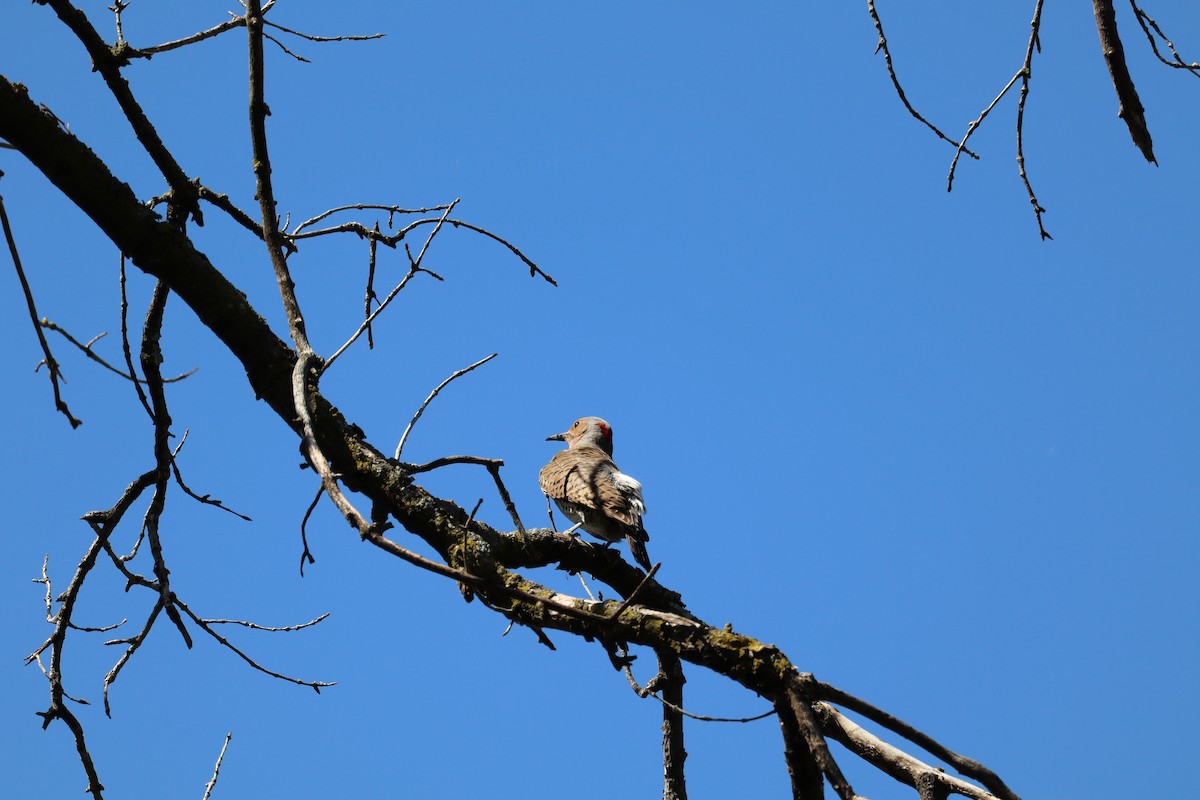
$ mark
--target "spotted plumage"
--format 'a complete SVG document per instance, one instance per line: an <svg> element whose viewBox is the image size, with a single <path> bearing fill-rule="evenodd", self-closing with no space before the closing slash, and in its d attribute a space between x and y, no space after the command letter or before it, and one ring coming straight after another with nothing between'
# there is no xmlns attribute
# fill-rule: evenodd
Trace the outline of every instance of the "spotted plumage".
<svg viewBox="0 0 1200 800"><path fill-rule="evenodd" d="M567 432L548 437L547 441L566 441L567 449L558 452L540 472L539 480L542 491L553 500L563 514L586 532L607 542L615 542L625 538L637 563L649 571L652 566L644 543L649 539L641 520L646 511L640 482L620 471L612 459L612 430L608 423L597 417L585 417L576 421Z"/></svg>

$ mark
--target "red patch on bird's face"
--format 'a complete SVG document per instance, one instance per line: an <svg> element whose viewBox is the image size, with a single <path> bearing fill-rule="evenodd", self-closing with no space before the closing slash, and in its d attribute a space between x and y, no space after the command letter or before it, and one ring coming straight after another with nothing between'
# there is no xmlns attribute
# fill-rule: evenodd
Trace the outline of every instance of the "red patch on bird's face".
<svg viewBox="0 0 1200 800"><path fill-rule="evenodd" d="M610 427L605 424L601 423L597 425L605 438L611 438L612 433Z"/></svg>

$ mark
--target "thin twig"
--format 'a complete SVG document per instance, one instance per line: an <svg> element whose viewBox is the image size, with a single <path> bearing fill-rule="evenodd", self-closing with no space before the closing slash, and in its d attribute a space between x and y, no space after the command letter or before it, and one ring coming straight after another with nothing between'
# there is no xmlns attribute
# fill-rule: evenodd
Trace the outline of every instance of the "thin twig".
<svg viewBox="0 0 1200 800"><path fill-rule="evenodd" d="M263 32L262 36L275 44L287 55L302 63L311 63L308 59L294 52L285 45L277 38L269 33Z"/></svg>
<svg viewBox="0 0 1200 800"><path fill-rule="evenodd" d="M62 682L62 654L71 617L80 592L102 549L102 538L98 535L93 541L79 563L67 589L59 598L59 611L54 617L54 629L49 638L26 659L26 664L36 660L42 666L40 656L48 647L51 651L50 668L41 667L50 684L51 705L43 712L37 712L43 721L42 728L46 728L56 719L62 720L72 732L80 760L88 780L87 792L91 794L94 800L102 800L103 787L88 749L82 725L63 701L69 699Z"/></svg>
<svg viewBox="0 0 1200 800"><path fill-rule="evenodd" d="M399 283L385 298L379 305L359 326L346 342L325 361L321 369L322 374L369 328L374 320L392 301L405 287L414 276L421 272L425 272L439 280L443 279L428 270L413 267L410 269Z"/></svg>
<svg viewBox="0 0 1200 800"><path fill-rule="evenodd" d="M1165 34L1153 18L1152 18L1138 6L1136 0L1130 0L1134 13L1145 34L1156 57L1165 65L1172 68L1184 70L1200 79L1200 63L1195 62L1187 63L1181 58L1172 42ZM1156 40L1156 36L1165 44L1170 51L1174 61L1167 60L1159 51Z"/></svg>
<svg viewBox="0 0 1200 800"><path fill-rule="evenodd" d="M391 227L392 217L398 214L412 214L438 212L444 212L449 206L445 204L429 207L424 207L413 209L408 209L398 206L359 203L334 207L298 224L292 231L290 235L294 237L313 225L335 214L352 210L374 210L387 212L389 216L389 227Z"/></svg>
<svg viewBox="0 0 1200 800"><path fill-rule="evenodd" d="M210 800L212 791L216 784L224 757L232 736L232 732L228 732L213 770L212 776L206 785L202 800Z"/></svg>
<svg viewBox="0 0 1200 800"><path fill-rule="evenodd" d="M158 45L144 48L138 48L138 52L151 55L176 49L212 38L230 30L245 26L246 21L244 16L236 16L211 28L183 38ZM261 13L266 14L275 4L276 0L269 0L262 5Z"/></svg>
<svg viewBox="0 0 1200 800"><path fill-rule="evenodd" d="M302 578L304 574L305 561L310 564L315 563L315 558L310 550L307 538L306 526L313 512L324 493L324 487L323 485L318 488L316 493L306 510L303 516L300 528L303 548L300 559L300 574Z"/></svg>
<svg viewBox="0 0 1200 800"><path fill-rule="evenodd" d="M270 627L239 619L203 619L204 622L211 625L224 624L239 625L250 629L268 632L291 632L315 626L329 617L331 613L327 612L310 621L294 625L278 627Z"/></svg>
<svg viewBox="0 0 1200 800"><path fill-rule="evenodd" d="M115 17L116 40L119 45L124 42L123 28L122 23L122 13L130 4L130 2L121 0L114 0L114 4L107 8L114 13Z"/></svg>
<svg viewBox="0 0 1200 800"><path fill-rule="evenodd" d="M662 562L658 562L653 566L630 594L609 617L610 621L615 621L635 600L644 587L650 582L661 566Z"/></svg>
<svg viewBox="0 0 1200 800"><path fill-rule="evenodd" d="M371 317L371 301L379 301L374 289L374 284L376 268L377 246L377 238L371 237L368 241L369 252L368 267L368 273L364 299L364 318L369 321ZM373 330L368 322L366 330L369 350L374 348ZM380 232L378 220L375 221L374 231L377 237Z"/></svg>
<svg viewBox="0 0 1200 800"><path fill-rule="evenodd" d="M95 352L92 348L95 343L107 335L107 332L102 332L85 344L80 342L67 331L52 321L44 317L38 321L41 327L55 332L64 337L67 341L85 354L89 358L115 374L130 381L140 381L141 379L120 370L109 363ZM199 368L198 366L185 373L169 378L164 378L163 383L172 383L184 380L197 372Z"/></svg>
<svg viewBox="0 0 1200 800"><path fill-rule="evenodd" d="M947 181L947 192L951 191L959 156L966 150L966 143L988 115L1022 75L1024 70L1020 70L1015 74L1001 91L981 113L976 119L971 122L952 160Z"/></svg>
<svg viewBox="0 0 1200 800"><path fill-rule="evenodd" d="M1040 51L1039 40L1040 25L1043 0L1037 0L1031 26L1031 33L1022 70L1022 84L1018 104L1016 124L1016 149L1019 174L1024 185L1033 208L1042 241L1052 238L1044 226L1042 216L1045 210L1038 201L1028 177L1025 165L1023 142L1023 126L1025 105L1029 92L1029 84L1032 77L1032 64L1035 47Z"/></svg>
<svg viewBox="0 0 1200 800"><path fill-rule="evenodd" d="M198 188L199 198L226 212L233 220L260 239L264 238L262 226L231 201L227 195L218 193L200 184ZM290 252L296 252L296 246L289 240L285 240L284 246Z"/></svg>
<svg viewBox="0 0 1200 800"><path fill-rule="evenodd" d="M494 353L466 367L455 372L443 381L434 389L420 406L406 427L398 443L394 456L396 460L400 459L404 446L413 427L423 414L430 403L449 383L466 374L496 357L499 353Z"/></svg>
<svg viewBox="0 0 1200 800"><path fill-rule="evenodd" d="M665 705L669 705L676 712L685 716L699 721L721 723L748 723L775 715L776 711L773 709L755 716L740 718L728 718L703 715L688 711L680 705L671 703L658 694L652 686L658 685L661 676L657 675L648 682L646 687L640 686L632 673L632 669L628 661L619 662L615 665L622 670L635 694L642 698L651 697Z"/></svg>
<svg viewBox="0 0 1200 800"><path fill-rule="evenodd" d="M106 675L103 682L102 696L105 715L111 718L111 708L109 698L109 691L111 686L115 681L124 667L144 642L160 612L164 608L161 596L149 614L142 628L136 635L127 638L111 640L104 644L109 645L124 644L128 647Z"/></svg>
<svg viewBox="0 0 1200 800"><path fill-rule="evenodd" d="M905 107L913 117L930 129L937 137L956 147L960 148L972 158L979 159L978 155L964 147L965 141L961 143L950 138L918 112L908 100L895 71L893 61L881 20L875 7L874 0L868 0L868 11L879 36L876 53L883 51L887 72L893 84L895 92Z"/></svg>
<svg viewBox="0 0 1200 800"><path fill-rule="evenodd" d="M336 685L336 682L308 681L273 671L261 665L214 630L208 622L197 615L183 602L176 598L176 604L194 623L253 668L272 677L298 685L310 687L319 694L321 689Z"/></svg>
<svg viewBox="0 0 1200 800"><path fill-rule="evenodd" d="M492 476L503 504L510 515L524 544L528 545L528 538L515 505L500 476L499 470L504 463L500 462L487 465L487 469Z"/></svg>
<svg viewBox="0 0 1200 800"><path fill-rule="evenodd" d="M73 429L77 428L83 423L73 415L60 393L59 380L63 377L57 362L54 358L40 325L35 302L21 262L2 196L0 196L0 220L12 260L24 294L28 311L44 356L44 361L52 386L56 409L64 415Z"/></svg>
<svg viewBox="0 0 1200 800"><path fill-rule="evenodd" d="M129 374L136 376L137 372L134 366L128 328L128 298L126 288L125 254L121 252L119 260L120 318L122 349L123 354ZM136 393L143 408L152 421L154 417L154 413L150 406L148 398L143 390L141 381L135 380L133 384Z"/></svg>
<svg viewBox="0 0 1200 800"><path fill-rule="evenodd" d="M386 33L379 33L367 35L349 35L327 36L319 36L307 34L283 26L273 22L264 20L265 25L278 29L292 35L314 42L364 41L378 39L385 37Z"/></svg>
<svg viewBox="0 0 1200 800"><path fill-rule="evenodd" d="M191 429L185 430L180 442L171 454L171 465L177 485L190 497L202 504L213 506L248 522L253 521L250 517L240 513L224 505L222 501L212 498L210 494L200 495L194 491L184 482L177 458L180 451L186 442Z"/></svg>

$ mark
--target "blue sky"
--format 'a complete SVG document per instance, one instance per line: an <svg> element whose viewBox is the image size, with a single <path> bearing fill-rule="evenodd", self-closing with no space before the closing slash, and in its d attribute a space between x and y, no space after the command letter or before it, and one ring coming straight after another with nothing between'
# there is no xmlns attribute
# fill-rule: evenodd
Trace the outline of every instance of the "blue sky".
<svg viewBox="0 0 1200 800"><path fill-rule="evenodd" d="M404 451L413 461L462 452L505 459L505 478L528 525L545 520L535 475L557 446L542 439L589 413L614 424L617 463L645 484L651 557L697 615L779 645L800 668L889 710L994 769L1025 799L1185 795L1189 787L1200 629L1195 583L1200 557L1196 188L1200 82L1155 63L1126 8L1119 19L1161 166L1148 165L1128 139L1086 7L1047 3L1026 118L1025 160L1055 241L1041 243L1014 161L1015 92L971 139L982 161L962 161L952 194L944 183L953 150L913 121L893 94L864 4L759 4L736 15L717 3L338 4L282 0L270 17L311 34L388 32L381 42L323 45L287 40L311 65L267 48L276 196L295 221L348 202L425 206L461 198L456 214L516 243L560 284L539 282L500 246L458 230L437 238L426 263L447 281L415 280L377 324L374 351L357 344L324 379L327 395L386 452L433 385L492 351L501 356L444 391L419 422ZM175 590L201 614L285 626L331 612L316 629L285 635L231 634L271 669L339 684L320 695L255 674L208 640L187 652L171 627L160 624L112 688L113 720L98 708L103 677L120 652L79 633L67 646L68 691L93 703L80 711L109 797L200 797L226 732L234 734L214 797L653 796L660 791L659 707L634 695L597 646L555 635L556 653L459 595L454 586L364 547L326 504L309 527L317 562L299 577L299 519L316 488L291 435L250 393L241 370L176 299L168 306L165 372L200 371L169 390L186 480L255 519L251 524L172 495L164 535ZM46 681L22 660L48 634L38 577L44 555L60 592L90 538L81 514L108 506L151 461L149 430L130 387L53 339L79 431L56 415L15 276L2 277L9 548L0 563L0 733L12 796L76 797L86 784L64 725L40 731ZM879 4L910 100L951 135L960 134L1021 66L1033 4L992 4L954 13L943 3ZM133 64L125 75L186 171L251 209L243 34ZM119 360L117 253L15 153L0 149L1 189L42 314ZM0 13L0 74L24 83L145 198L164 189L78 44L44 7L17 2ZM769 720L744 725L688 724L689 794L694 798L787 796L778 725ZM332 353L358 325L367 245L347 238L307 243L291 262L317 351ZM266 252L213 208L195 242L285 332ZM136 47L175 38L223 20L233 4L135 4L126 12L125 35ZM98 568L76 621L139 627L150 601ZM424 482L500 527L510 526L486 474L452 466ZM693 667L685 694L689 710L718 717L758 714L766 703ZM1200 8L1175 0L1148 8L1188 59L1200 59ZM842 752L840 761L862 795L912 796ZM380 285L399 279L404 256L381 252ZM138 324L152 284L132 275L129 287ZM105 2L81 4L107 37L113 33ZM545 569L533 577L573 593L576 579Z"/></svg>

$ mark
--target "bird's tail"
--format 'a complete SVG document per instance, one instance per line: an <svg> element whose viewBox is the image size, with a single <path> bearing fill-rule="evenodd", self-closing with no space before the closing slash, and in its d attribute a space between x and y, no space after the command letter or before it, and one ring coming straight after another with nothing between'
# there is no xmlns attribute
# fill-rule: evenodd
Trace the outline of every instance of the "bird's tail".
<svg viewBox="0 0 1200 800"><path fill-rule="evenodd" d="M637 538L632 534L627 534L626 539L633 557L636 562L646 570L649 571L652 566L645 544L645 540L641 538Z"/></svg>

